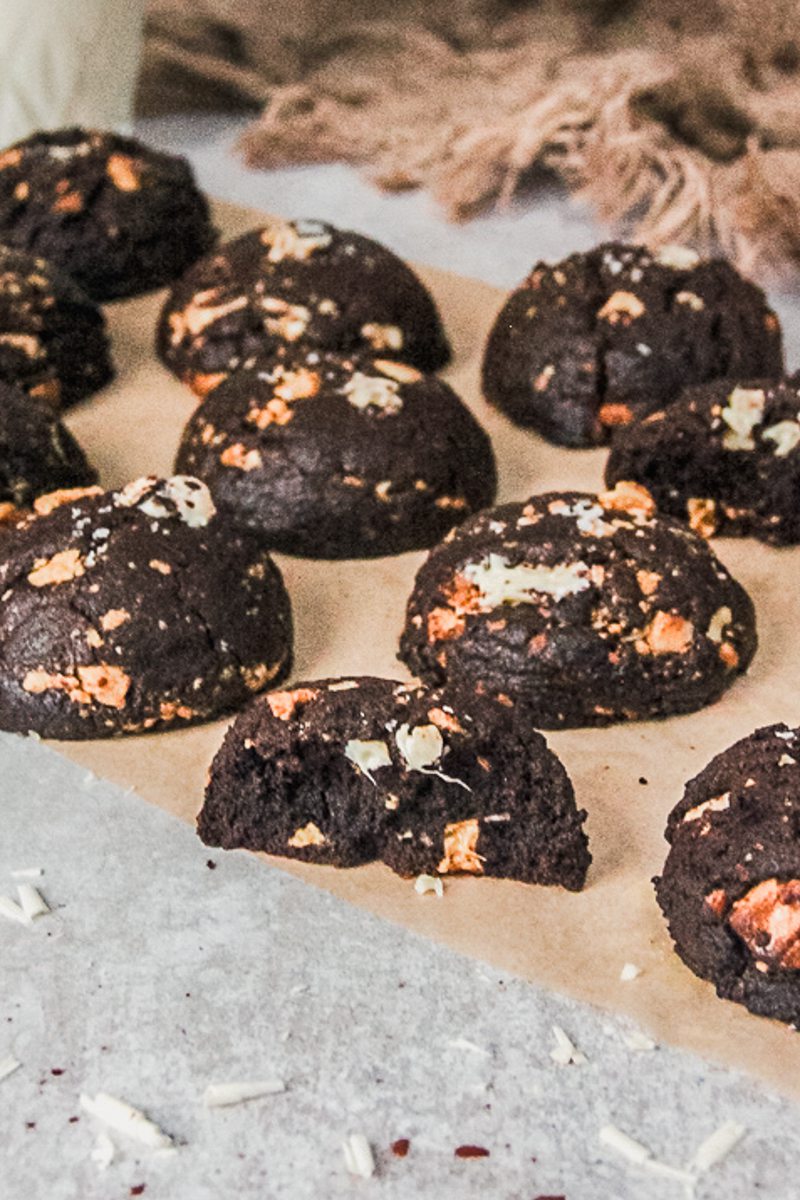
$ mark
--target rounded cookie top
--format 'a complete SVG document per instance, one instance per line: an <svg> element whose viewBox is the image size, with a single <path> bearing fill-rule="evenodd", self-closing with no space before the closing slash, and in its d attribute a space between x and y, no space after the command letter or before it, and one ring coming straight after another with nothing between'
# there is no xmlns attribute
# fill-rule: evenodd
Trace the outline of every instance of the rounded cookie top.
<svg viewBox="0 0 800 1200"><path fill-rule="evenodd" d="M205 199L197 189L191 168L185 159L153 150L136 139L109 132L72 128L37 133L0 153L0 241L51 259L97 300L107 300L151 290L173 280L217 240Z"/></svg>
<svg viewBox="0 0 800 1200"><path fill-rule="evenodd" d="M719 995L746 1005L751 1011L796 1024L800 1017L800 731L779 724L759 729L719 754L686 787L684 797L670 814L666 835L671 847L661 878L656 880L656 891L679 955L695 973L715 983Z"/></svg>
<svg viewBox="0 0 800 1200"><path fill-rule="evenodd" d="M368 676L300 682L287 690L269 693L237 718L214 761L198 826L200 837L210 845L239 846L346 867L380 858L402 875L463 873L509 877L537 883L557 883L576 891L582 887L590 860L582 824L585 814L577 810L567 773L541 736L488 706L476 705L467 713L440 691Z"/></svg>
<svg viewBox="0 0 800 1200"><path fill-rule="evenodd" d="M33 401L20 390L0 381L0 521L7 520L32 507L37 498L60 489L82 489L96 482L97 476L77 442L63 424L55 419L46 405Z"/></svg>
<svg viewBox="0 0 800 1200"><path fill-rule="evenodd" d="M800 377L777 382L720 380L686 390L677 400L621 432L615 440L606 468L606 481L610 486L621 479L636 480L648 488L661 510L685 519L703 536L724 535L754 536L775 545L800 542L800 396Z"/></svg>
<svg viewBox="0 0 800 1200"><path fill-rule="evenodd" d="M31 254L0 245L0 380L17 386L55 409L67 407L100 389L114 377L104 319L100 311L71 278L54 268L52 264Z"/></svg>
<svg viewBox="0 0 800 1200"><path fill-rule="evenodd" d="M17 525L7 540L0 568L0 728L63 738L102 737L206 720L237 707L287 671L291 661L291 617L288 599L278 571L264 550L218 518L206 486L191 477L141 478L117 493L55 494L54 508L40 502L40 513Z"/></svg>
<svg viewBox="0 0 800 1200"><path fill-rule="evenodd" d="M271 355L280 347L301 342L310 347L350 352L361 350L383 352L429 371L439 369L449 360L449 349L435 304L420 280L396 255L370 239L314 220L272 223L225 244L196 263L175 286L164 307L157 334L157 351L166 365L202 396L253 355Z"/></svg>
<svg viewBox="0 0 800 1200"><path fill-rule="evenodd" d="M757 645L752 601L703 541L680 522L657 514L650 494L633 484L622 485L598 496L581 493L550 493L487 510L464 523L432 551L417 576L408 607L400 656L414 673L427 680L524 708L534 723L546 728L592 725L688 712L713 702L748 665Z"/></svg>
<svg viewBox="0 0 800 1200"><path fill-rule="evenodd" d="M525 282L511 294L498 316L487 343L483 367L483 385L486 398L520 424L530 426L555 443L576 447L606 443L616 430L675 398L683 387L727 375L777 377L783 368L781 328L761 289L745 279L724 259L703 260L684 247L666 247L654 254L643 247L605 243L586 253L574 254L553 267L539 262Z"/></svg>
<svg viewBox="0 0 800 1200"><path fill-rule="evenodd" d="M206 397L186 426L175 467L207 481L218 508L237 524L257 532L272 549L320 557L361 557L398 553L435 544L457 521L494 500L496 475L490 441L476 420L448 385L404 362L295 348L278 360L259 360L238 371Z"/></svg>

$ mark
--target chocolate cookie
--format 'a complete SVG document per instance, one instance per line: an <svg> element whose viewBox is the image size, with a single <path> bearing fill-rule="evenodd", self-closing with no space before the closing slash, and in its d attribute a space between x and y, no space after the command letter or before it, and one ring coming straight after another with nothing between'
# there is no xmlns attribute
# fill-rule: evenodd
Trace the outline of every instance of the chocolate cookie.
<svg viewBox="0 0 800 1200"><path fill-rule="evenodd" d="M446 383L407 364L387 359L350 358L328 352L295 348L280 361L260 361L233 374L207 397L185 427L175 469L204 478L220 511L234 523L258 533L267 546L284 552L328 558L376 556L431 546L464 516L494 501L496 474L490 441L473 416Z"/></svg>
<svg viewBox="0 0 800 1200"><path fill-rule="evenodd" d="M449 349L434 302L418 278L399 258L371 239L315 221L280 222L250 232L220 247L190 268L175 286L164 307L157 334L157 350L164 364L203 396L253 355L268 356L288 344L301 343L307 348L385 353L430 372L439 369L449 360Z"/></svg>
<svg viewBox="0 0 800 1200"><path fill-rule="evenodd" d="M152 150L136 139L112 133L72 128L34 134L0 154L0 241L49 259L76 280L96 300L108 300L149 291L173 280L217 240L205 199L196 186L191 168L184 159Z"/></svg>
<svg viewBox="0 0 800 1200"><path fill-rule="evenodd" d="M453 708L443 693L377 678L366 677L301 683L286 691L270 692L236 719L213 763L198 826L199 835L208 845L248 848L345 868L380 858L401 875L464 872L581 889L591 859L568 775L540 734L486 708L467 713Z"/></svg>
<svg viewBox="0 0 800 1200"><path fill-rule="evenodd" d="M679 399L624 430L615 439L605 473L609 486L623 479L639 481L649 489L660 509L686 520L702 536L725 535L752 536L779 546L800 541L800 378L773 383L761 380L738 383L722 380L686 390Z"/></svg>
<svg viewBox="0 0 800 1200"><path fill-rule="evenodd" d="M65 408L99 390L113 378L106 327L101 312L71 279L40 258L0 245L0 381L15 384L54 409Z"/></svg>
<svg viewBox="0 0 800 1200"><path fill-rule="evenodd" d="M0 728L68 739L100 737L194 723L231 711L288 671L291 658L291 620L289 602L278 571L265 551L217 517L206 486L196 479L178 476L166 480L140 479L116 493L55 495L60 505L17 526L4 548L5 557L0 564Z"/></svg>
<svg viewBox="0 0 800 1200"><path fill-rule="evenodd" d="M783 363L780 325L760 288L742 278L725 259L703 261L684 247L667 247L655 255L641 247L606 243L585 254L575 254L553 267L540 262L501 309L489 338L482 369L485 397L520 425L533 427L549 441L578 448L606 443L612 432L675 399L683 387L723 376L780 376Z"/></svg>
<svg viewBox="0 0 800 1200"><path fill-rule="evenodd" d="M97 475L74 438L45 405L32 400L18 389L0 381L0 521L6 521L20 515L20 510L30 509L38 497L62 489L82 489L97 482ZM48 502L43 499L40 504L46 506Z"/></svg>
<svg viewBox="0 0 800 1200"><path fill-rule="evenodd" d="M416 577L399 654L411 671L433 685L448 684L459 696L489 695L504 705L522 707L536 726L558 728L657 717L694 710L715 701L749 664L757 645L752 601L703 541L677 520L658 515L649 493L635 485L620 484L614 491L597 496L580 493L551 493L487 510L468 520L432 551Z"/></svg>
<svg viewBox="0 0 800 1200"><path fill-rule="evenodd" d="M800 731L779 724L762 728L722 752L686 786L684 797L669 816L666 837L671 846L662 876L655 880L657 894L679 956L695 974L714 983L718 995L745 1005L752 1012L794 1024L800 1023Z"/></svg>

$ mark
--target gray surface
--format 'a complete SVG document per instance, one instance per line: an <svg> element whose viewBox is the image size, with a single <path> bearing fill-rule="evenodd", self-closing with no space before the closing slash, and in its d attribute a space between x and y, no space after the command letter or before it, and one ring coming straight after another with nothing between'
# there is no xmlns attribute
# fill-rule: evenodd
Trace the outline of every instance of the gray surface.
<svg viewBox="0 0 800 1200"><path fill-rule="evenodd" d="M424 942L240 855L214 854L217 870L206 869L207 852L186 827L74 767L35 743L0 736L3 799L0 894L14 891L9 869L43 864L42 889L57 911L29 931L0 920L0 1058L12 1051L25 1066L0 1085L0 1200L117 1200L145 1182L144 1200L323 1198L364 1195L420 1200L488 1196L514 1200L564 1194L568 1200L665 1200L684 1195L682 1187L625 1164L597 1146L597 1129L610 1120L677 1165L723 1120L737 1118L750 1129L747 1139L697 1189L700 1198L797 1200L798 1109L737 1076L665 1048L644 1056L624 1049L621 1024ZM537 257L555 258L598 239L580 211L552 201L463 226L447 225L421 193L387 198L343 167L248 173L230 154L236 123L214 120L145 123L145 137L190 154L205 188L217 196L288 215L314 215L370 233L407 256L503 285L515 283ZM105 1089L145 1108L183 1143L176 1156L159 1158L117 1138L125 1154L103 1175L89 1159L96 1128L78 1109L78 1093ZM275 1074L287 1078L288 1093L235 1109L207 1112L198 1101L207 1082ZM349 1178L342 1167L340 1140L352 1131L364 1131L378 1151L378 1177L368 1182ZM590 1058L583 1067L557 1068L548 1060L553 1022L564 1026ZM792 366L800 360L800 305L780 302ZM452 1149L469 1141L491 1149L488 1161L458 1162ZM394 1160L386 1147L401 1135L413 1139L409 1158ZM448 1045L460 1037L484 1048L488 1056Z"/></svg>
<svg viewBox="0 0 800 1200"><path fill-rule="evenodd" d="M0 1197L92 1200L128 1196L130 1187L145 1183L145 1199L202 1200L213 1197L318 1199L367 1194L387 1198L531 1197L564 1194L568 1200L666 1200L684 1195L683 1187L615 1159L596 1142L599 1126L610 1120L646 1143L663 1159L679 1165L723 1119L736 1118L750 1129L746 1140L698 1187L697 1197L797 1197L791 1180L800 1151L797 1110L737 1077L667 1048L639 1055L623 1047L624 1024L448 952L237 853L211 855L183 824L36 745L2 734L3 800L0 893L11 890L10 870L35 865L46 867L40 887L55 911L29 929L0 921L0 1057L12 1051L24 1067L0 1084ZM89 1158L97 1127L85 1114L74 1124L80 1090L111 1092L147 1110L181 1145L167 1158L115 1137L125 1154L102 1174ZM276 1075L287 1080L288 1092L227 1110L207 1111L198 1101L207 1082ZM377 1151L378 1174L368 1182L346 1175L340 1145L344 1135L363 1131ZM590 1058L584 1066L558 1067L549 1060L553 1022L562 1025ZM452 1151L462 1143L478 1143L492 1152L486 1161L458 1161ZM413 1142L407 1159L394 1159L387 1147L403 1135ZM467 1039L480 1050L453 1047L453 1039Z"/></svg>

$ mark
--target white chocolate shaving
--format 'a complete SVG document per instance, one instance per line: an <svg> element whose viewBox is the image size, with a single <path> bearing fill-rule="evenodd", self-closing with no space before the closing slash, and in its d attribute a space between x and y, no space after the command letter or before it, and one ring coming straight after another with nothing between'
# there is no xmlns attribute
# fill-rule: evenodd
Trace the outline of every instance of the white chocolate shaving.
<svg viewBox="0 0 800 1200"><path fill-rule="evenodd" d="M492 554L479 562L467 564L462 573L467 580L479 589L488 609L492 609L506 604L535 603L542 594L550 595L559 600L566 596L578 593L589 587L588 568L584 562L559 564L552 566L521 564L512 567L500 555Z"/></svg>
<svg viewBox="0 0 800 1200"><path fill-rule="evenodd" d="M173 1140L142 1112L131 1105L106 1093L98 1092L94 1098L84 1093L80 1094L80 1105L82 1109L106 1125L146 1146L157 1149L173 1147Z"/></svg>
<svg viewBox="0 0 800 1200"><path fill-rule="evenodd" d="M345 1165L349 1173L364 1179L371 1178L375 1172L375 1163L371 1148L364 1134L351 1134L342 1145Z"/></svg>
<svg viewBox="0 0 800 1200"><path fill-rule="evenodd" d="M27 919L31 921L38 917L46 915L50 912L49 906L35 887L29 883L20 883L17 888L20 905Z"/></svg>
<svg viewBox="0 0 800 1200"><path fill-rule="evenodd" d="M29 868L22 868L10 871L11 878L16 880L23 879L41 878L44 874L44 869L40 867L31 867Z"/></svg>
<svg viewBox="0 0 800 1200"><path fill-rule="evenodd" d="M599 1139L601 1143L618 1153L629 1161L641 1165L653 1157L649 1149L612 1124L607 1124L599 1130Z"/></svg>
<svg viewBox="0 0 800 1200"><path fill-rule="evenodd" d="M11 898L4 895L0 897L0 916L5 918L29 926L30 922L23 909Z"/></svg>
<svg viewBox="0 0 800 1200"><path fill-rule="evenodd" d="M557 1025L553 1025L552 1030L555 1040L555 1045L550 1054L551 1059L559 1065L564 1066L585 1064L587 1060L586 1056L576 1047L563 1029Z"/></svg>
<svg viewBox="0 0 800 1200"><path fill-rule="evenodd" d="M721 1161L738 1143L744 1136L746 1132L745 1126L729 1119L699 1145L692 1159L692 1166L699 1171L706 1171Z"/></svg>
<svg viewBox="0 0 800 1200"><path fill-rule="evenodd" d="M0 1081L5 1079L21 1068L21 1063L11 1055L0 1058Z"/></svg>
<svg viewBox="0 0 800 1200"><path fill-rule="evenodd" d="M114 1159L116 1153L116 1149L113 1142L106 1131L101 1131L91 1152L91 1159L97 1166L99 1170L105 1170L110 1166Z"/></svg>
<svg viewBox="0 0 800 1200"><path fill-rule="evenodd" d="M271 1095L283 1093L286 1089L285 1082L276 1078L261 1081L245 1082L232 1082L209 1084L203 1094L203 1103L208 1107L224 1107Z"/></svg>

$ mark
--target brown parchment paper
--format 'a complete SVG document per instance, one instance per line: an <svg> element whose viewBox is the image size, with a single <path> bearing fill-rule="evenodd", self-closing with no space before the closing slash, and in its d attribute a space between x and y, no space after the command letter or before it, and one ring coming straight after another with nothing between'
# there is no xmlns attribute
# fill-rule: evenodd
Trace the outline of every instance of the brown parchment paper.
<svg viewBox="0 0 800 1200"><path fill-rule="evenodd" d="M681 795L683 783L729 743L772 720L800 721L800 549L773 551L752 541L718 540L718 553L756 599L761 644L752 669L717 705L699 713L662 722L549 734L549 741L569 769L580 804L589 811L587 827L594 859L586 889L580 894L486 879L448 879L443 901L416 895L412 886L379 864L350 871L270 860L276 865L363 908L505 970L636 1019L657 1039L687 1048L719 1062L743 1068L800 1098L800 1039L790 1030L716 998L712 986L696 979L673 954L649 881L663 864L665 816ZM364 672L403 678L395 653L407 596L423 553L389 559L330 563L277 557L292 597L296 620L296 679ZM143 473L169 473L183 424L193 410L194 398L159 365L151 349L161 294L108 308L120 376L111 388L70 415L68 422L101 471L103 484L116 487ZM515 499L552 488L600 487L605 452L560 450L515 427L483 404L477 382L483 341L503 296L496 288L443 272L420 270L436 297L454 346L455 360L446 376L475 411L493 437L500 469L500 499ZM193 729L106 742L56 744L60 752L190 822L201 804L204 774L227 725L221 722ZM257 214L222 206L217 211L226 234L235 234L264 219ZM636 981L624 983L618 977L625 961L643 969Z"/></svg>

